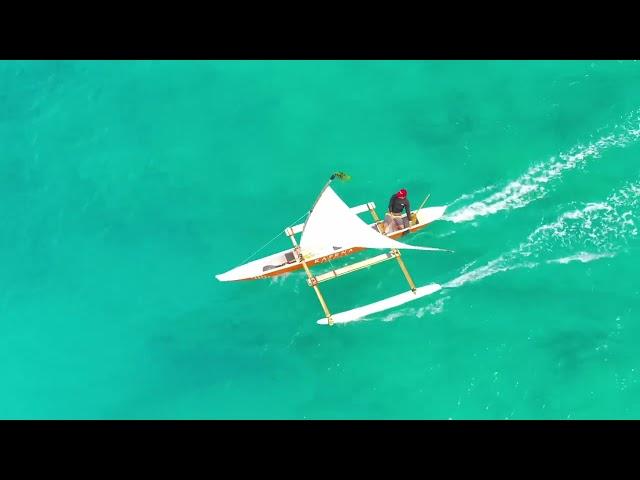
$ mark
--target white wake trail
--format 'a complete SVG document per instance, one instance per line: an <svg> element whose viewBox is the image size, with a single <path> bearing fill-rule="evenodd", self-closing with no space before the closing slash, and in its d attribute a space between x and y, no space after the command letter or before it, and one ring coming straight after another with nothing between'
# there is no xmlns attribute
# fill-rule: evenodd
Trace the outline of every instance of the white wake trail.
<svg viewBox="0 0 640 480"><path fill-rule="evenodd" d="M468 222L478 217L491 215L506 210L522 208L535 200L544 198L551 190L553 184L561 178L564 172L572 170L585 164L589 159L598 158L605 151L613 147L624 147L640 139L640 109L628 115L622 124L615 126L612 133L586 145L577 145L567 153L562 153L557 157L552 157L546 162L540 163L530 168L518 178L510 182L501 190L490 195L483 199L457 209L446 215L443 219L455 223ZM451 206L463 200L473 198L493 186L477 191L470 195L464 195L454 201Z"/></svg>
<svg viewBox="0 0 640 480"><path fill-rule="evenodd" d="M534 268L541 263L554 264L566 264L576 261L584 263L600 259L613 257L627 244L629 240L638 236L638 229L636 223L640 217L640 182L627 184L612 194L603 202L586 204L581 208L573 209L562 214L553 222L538 227L517 247L482 266L467 272L468 264L459 276L443 285L444 288L455 288L490 276L500 272L523 268ZM562 255L558 258L550 259L544 257Z"/></svg>

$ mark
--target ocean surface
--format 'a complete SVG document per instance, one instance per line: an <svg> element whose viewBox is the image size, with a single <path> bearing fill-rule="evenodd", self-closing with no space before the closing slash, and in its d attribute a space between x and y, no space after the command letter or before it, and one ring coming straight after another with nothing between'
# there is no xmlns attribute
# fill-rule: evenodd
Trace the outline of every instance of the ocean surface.
<svg viewBox="0 0 640 480"><path fill-rule="evenodd" d="M1 61L0 66L0 419L640 419L640 250L640 61ZM331 327L316 325L323 312L303 273L250 282L219 283L213 276L235 267L307 211L332 171L349 172L352 181L332 185L349 206L374 201L382 214L390 195L404 186L415 208L431 193L427 206L448 205L445 218L402 240L409 243L451 249L454 253L408 251L402 256L418 286L437 281L445 287L440 292L353 323ZM321 285L329 306L337 312L376 301L408 288L397 264L388 262ZM273 253L291 246L281 235L257 255Z"/></svg>

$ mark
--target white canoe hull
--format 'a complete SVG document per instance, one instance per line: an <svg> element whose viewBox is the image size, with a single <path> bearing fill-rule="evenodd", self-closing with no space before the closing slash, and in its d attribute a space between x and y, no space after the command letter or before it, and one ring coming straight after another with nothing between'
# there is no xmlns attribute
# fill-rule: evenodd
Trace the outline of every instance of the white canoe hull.
<svg viewBox="0 0 640 480"><path fill-rule="evenodd" d="M302 268L302 264L293 259L293 249L289 249L239 266L224 273L215 276L217 280L224 282L262 279L288 273ZM419 209L416 212L419 223L408 228L387 235L392 238L397 238L406 233L418 231L442 217L446 209L446 205ZM363 250L358 247L344 247L329 254L315 258L308 259L307 264L311 267ZM369 225L374 228L375 223Z"/></svg>
<svg viewBox="0 0 640 480"><path fill-rule="evenodd" d="M343 312L332 315L333 323L336 324L346 323L363 319L368 315L386 310L434 293L442 289L441 284L433 283L422 287L417 288L415 293L411 291L405 292L367 305ZM322 318L316 322L321 325L328 325L328 318Z"/></svg>

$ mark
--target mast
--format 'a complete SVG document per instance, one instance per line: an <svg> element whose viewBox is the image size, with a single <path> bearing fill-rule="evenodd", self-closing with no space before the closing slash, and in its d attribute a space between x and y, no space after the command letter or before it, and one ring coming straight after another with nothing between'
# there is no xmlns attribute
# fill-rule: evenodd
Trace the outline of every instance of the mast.
<svg viewBox="0 0 640 480"><path fill-rule="evenodd" d="M306 226L312 212L324 192L335 178L346 181L350 180L351 177L347 174L343 172L334 172L330 177L318 195L311 208L308 213L307 218L304 223L302 230L303 231Z"/></svg>

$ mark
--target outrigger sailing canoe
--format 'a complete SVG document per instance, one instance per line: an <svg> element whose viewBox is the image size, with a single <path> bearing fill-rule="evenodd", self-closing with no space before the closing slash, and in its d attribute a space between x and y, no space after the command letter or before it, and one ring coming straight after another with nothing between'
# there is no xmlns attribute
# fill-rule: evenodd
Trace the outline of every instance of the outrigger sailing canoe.
<svg viewBox="0 0 640 480"><path fill-rule="evenodd" d="M306 271L308 285L315 290L326 317L317 321L318 324L344 323L362 318L369 314L385 310L436 292L442 288L439 284L433 283L420 287L416 287L401 257L400 249L408 249L428 251L451 251L438 248L409 245L395 240L400 236L423 229L444 214L445 206L422 208L428 197L416 212L412 212L408 228L385 234L382 222L375 211L375 204L371 202L351 208L346 205L329 185L335 178L346 179L346 174L339 172L332 174L309 213L305 223L286 228L283 232L292 240L293 248L244 264L215 277L220 281L234 281L253 280L273 277L301 269ZM411 290L374 303L336 314L331 314L317 284L394 258L398 261ZM388 252L316 275L311 274L310 268L344 256L351 255L364 249L382 249ZM370 211L374 221L370 224L365 223L357 214ZM300 243L294 236L301 232Z"/></svg>

